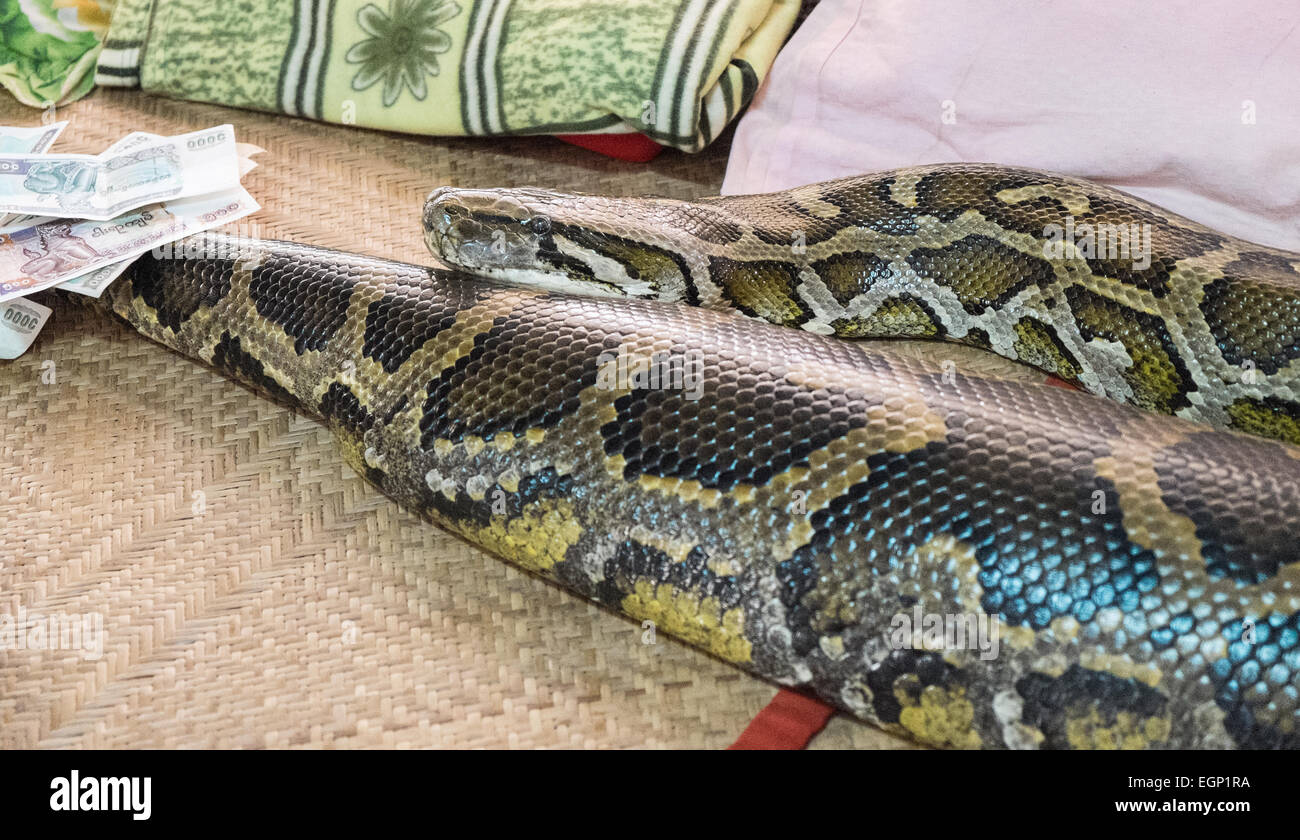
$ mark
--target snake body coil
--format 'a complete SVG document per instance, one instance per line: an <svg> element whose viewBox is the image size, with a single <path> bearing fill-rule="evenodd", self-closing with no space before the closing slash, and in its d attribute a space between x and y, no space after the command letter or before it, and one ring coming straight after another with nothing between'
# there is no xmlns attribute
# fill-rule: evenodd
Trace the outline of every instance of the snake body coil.
<svg viewBox="0 0 1300 840"><path fill-rule="evenodd" d="M492 553L769 679L807 688L865 720L936 745L967 747L1300 747L1300 574L1292 525L1300 520L1300 448L1149 413L1067 389L981 376L962 366L930 364L878 347L755 322L722 312L642 301L568 296L506 286L451 273L293 245L207 235L177 247L186 259L144 258L106 293L104 303L141 333L326 421L353 467L400 504ZM926 633L936 615L941 626L965 629L994 645L953 644L956 635Z"/></svg>
<svg viewBox="0 0 1300 840"><path fill-rule="evenodd" d="M970 344L1035 366L1089 391L1154 411L1300 444L1300 255L1237 240L1106 186L1048 173L983 164L944 164L860 176L764 195L722 197L698 201L578 196L528 189L435 191L425 211L426 238L441 258L473 272L548 288L673 300L738 311L769 322L842 337L931 338Z"/></svg>

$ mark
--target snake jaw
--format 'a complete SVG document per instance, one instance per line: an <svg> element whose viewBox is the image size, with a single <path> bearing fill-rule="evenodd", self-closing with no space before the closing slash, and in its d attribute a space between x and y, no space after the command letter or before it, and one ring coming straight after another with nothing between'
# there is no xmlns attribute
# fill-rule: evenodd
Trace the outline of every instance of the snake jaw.
<svg viewBox="0 0 1300 840"><path fill-rule="evenodd" d="M433 253L455 268L513 284L585 296L646 298L673 301L688 298L687 270L671 255L681 252L687 243L673 239L672 215L676 206L652 199L635 202L632 208L621 206L618 199L525 188L477 190L443 187L434 190L426 201L423 220L426 244Z"/></svg>
<svg viewBox="0 0 1300 840"><path fill-rule="evenodd" d="M441 186L431 192L425 204L423 219L425 241L432 253L456 268L516 285L587 296L622 297L631 294L618 284L605 282L596 277L585 261L562 252L558 236L553 233L547 194L527 189L497 190L472 190Z"/></svg>
<svg viewBox="0 0 1300 840"><path fill-rule="evenodd" d="M422 227L425 242L431 253L443 259L447 259L451 244L448 239L453 222L453 218L442 210L444 194L448 191L449 187L439 187L432 191L426 200L422 216Z"/></svg>
<svg viewBox="0 0 1300 840"><path fill-rule="evenodd" d="M529 266L535 262L540 244L536 235L528 226L534 215L520 204L503 199L490 191L473 191L441 186L432 192L426 201L423 222L426 243L432 252L450 263L471 270L504 269Z"/></svg>
<svg viewBox="0 0 1300 840"><path fill-rule="evenodd" d="M424 208L423 223L426 244L435 255L456 268L513 284L581 294L610 295L610 290L588 288L587 284L576 281L561 267L552 263L561 256L552 238L550 217L543 210L546 196L527 189L509 190L472 190L441 186L429 195Z"/></svg>

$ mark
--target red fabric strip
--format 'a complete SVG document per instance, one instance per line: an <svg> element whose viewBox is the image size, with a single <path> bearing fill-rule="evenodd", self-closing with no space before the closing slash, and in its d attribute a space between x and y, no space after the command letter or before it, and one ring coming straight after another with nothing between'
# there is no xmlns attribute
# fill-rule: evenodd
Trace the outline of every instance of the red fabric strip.
<svg viewBox="0 0 1300 840"><path fill-rule="evenodd" d="M1073 390L1082 390L1074 385L1054 375L1048 375L1045 381L1046 384Z"/></svg>
<svg viewBox="0 0 1300 840"><path fill-rule="evenodd" d="M662 152L664 147L642 134L633 133L629 134L577 134L555 135L559 140L618 159L633 162L648 162Z"/></svg>
<svg viewBox="0 0 1300 840"><path fill-rule="evenodd" d="M734 750L800 750L805 748L810 741L826 724L835 712L833 708L819 700L787 689L781 689L765 708L758 713L729 749Z"/></svg>

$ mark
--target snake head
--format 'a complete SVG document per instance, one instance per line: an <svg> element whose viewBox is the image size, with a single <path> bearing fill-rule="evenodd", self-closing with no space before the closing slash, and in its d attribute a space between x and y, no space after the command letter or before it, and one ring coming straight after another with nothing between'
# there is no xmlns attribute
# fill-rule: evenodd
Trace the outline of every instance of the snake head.
<svg viewBox="0 0 1300 840"><path fill-rule="evenodd" d="M426 243L434 254L460 268L492 275L502 271L525 271L536 265L547 250L551 224L547 214L530 206L528 190L514 190L509 196L493 190L474 190L440 187L427 198L423 217Z"/></svg>
<svg viewBox="0 0 1300 840"><path fill-rule="evenodd" d="M679 301L687 295L689 271L684 255L693 253L688 235L672 223L682 204L664 199L615 198L559 193L531 188L485 190L439 187L427 197L423 218L425 241L434 255L458 269L516 284L585 295L627 296Z"/></svg>

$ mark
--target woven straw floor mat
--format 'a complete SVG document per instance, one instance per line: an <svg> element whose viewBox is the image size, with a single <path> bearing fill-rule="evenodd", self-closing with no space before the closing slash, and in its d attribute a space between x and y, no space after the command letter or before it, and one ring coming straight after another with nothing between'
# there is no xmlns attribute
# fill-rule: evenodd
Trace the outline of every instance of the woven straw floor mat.
<svg viewBox="0 0 1300 840"><path fill-rule="evenodd" d="M669 639L644 646L639 626L503 564L402 511L350 471L321 424L288 411L90 311L64 304L25 357L0 365L0 615L99 615L105 632L102 657L66 650L0 650L0 747L721 747L731 743L776 688ZM729 137L697 157L668 152L648 166L615 162L547 138L491 141L405 137L102 89L57 115L72 121L54 151L95 153L133 129L172 135L230 121L241 139L267 149L244 183L265 209L230 230L410 261L429 262L418 232L421 200L434 185L535 185L586 191L690 197L715 193L722 179ZM814 743L820 747L898 745L902 742L840 716ZM0 124L34 124L40 116L0 96Z"/></svg>

